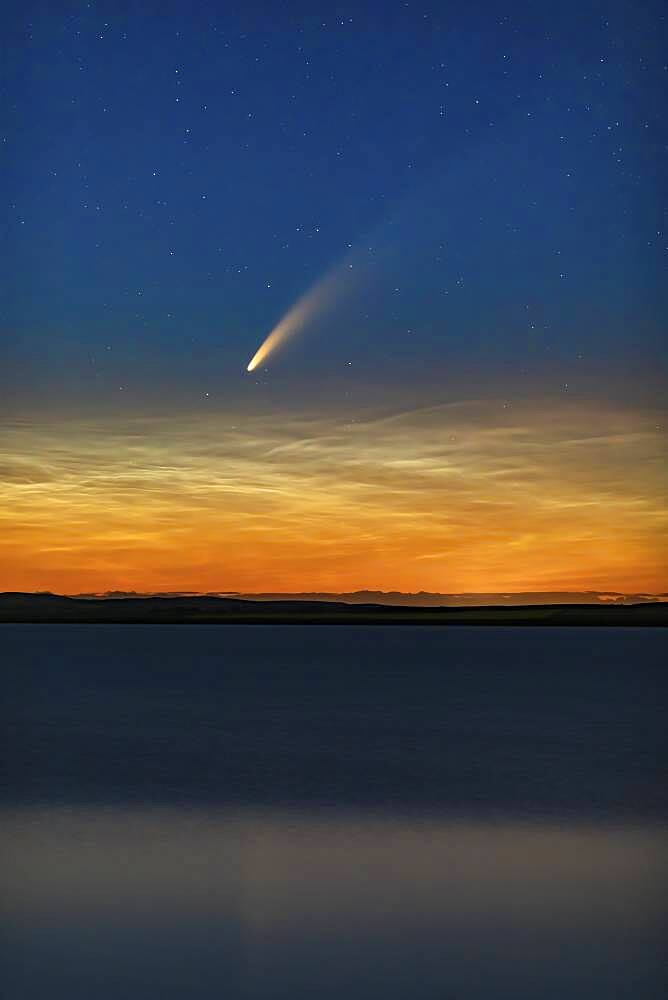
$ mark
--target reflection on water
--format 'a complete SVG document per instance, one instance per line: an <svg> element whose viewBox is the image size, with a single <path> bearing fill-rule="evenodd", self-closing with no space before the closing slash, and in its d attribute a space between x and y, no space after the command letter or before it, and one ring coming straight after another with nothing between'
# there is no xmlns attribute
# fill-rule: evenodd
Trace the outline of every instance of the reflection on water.
<svg viewBox="0 0 668 1000"><path fill-rule="evenodd" d="M11 997L76 996L169 996L330 997L661 997L662 929L666 928L666 853L662 831L645 828L540 824L328 814L313 818L295 813L21 809L3 817L3 855L8 861L4 900L7 983Z"/></svg>
<svg viewBox="0 0 668 1000"><path fill-rule="evenodd" d="M235 996L465 997L660 997L661 929L665 928L667 859L662 832L646 829L494 823L332 814L313 818L294 813L20 810L3 817L3 856L8 860L4 907L8 996L138 996L150 986L152 996L212 996L212 990Z"/></svg>
<svg viewBox="0 0 668 1000"><path fill-rule="evenodd" d="M662 955L668 927L665 766L666 685L663 664L663 632L587 630L172 629L0 629L12 668L4 673L7 742L1 819L3 1000L154 1000L176 998L452 1000L663 1000L668 982Z"/></svg>

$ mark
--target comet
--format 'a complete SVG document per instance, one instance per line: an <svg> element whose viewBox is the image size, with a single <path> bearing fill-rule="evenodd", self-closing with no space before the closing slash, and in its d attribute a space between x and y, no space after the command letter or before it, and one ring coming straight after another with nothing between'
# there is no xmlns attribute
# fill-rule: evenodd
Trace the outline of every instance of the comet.
<svg viewBox="0 0 668 1000"><path fill-rule="evenodd" d="M353 248L351 244L347 253L328 268L323 275L300 296L268 334L248 363L246 371L252 373L288 341L314 323L321 315L371 276L393 254L401 254L409 233L414 231L416 219L432 218L432 202L425 194L432 188L425 180L416 191L403 198L390 216L378 224ZM435 182L442 183L441 172L434 171Z"/></svg>
<svg viewBox="0 0 668 1000"><path fill-rule="evenodd" d="M352 252L341 261L332 266L325 274L299 298L266 337L247 365L246 371L250 373L267 360L280 347L287 341L303 330L353 286L354 278L356 253Z"/></svg>
<svg viewBox="0 0 668 1000"><path fill-rule="evenodd" d="M382 262L393 256L399 259L407 246L414 245L424 238L424 228L434 224L433 204L440 195L451 197L451 178L445 161L439 158L422 177L419 185L402 197L392 213L371 230L366 238L336 263L298 299L268 334L248 363L246 371L251 373L270 358L284 344L311 324L328 308L349 292L375 268L383 267ZM481 153L477 147L475 163Z"/></svg>

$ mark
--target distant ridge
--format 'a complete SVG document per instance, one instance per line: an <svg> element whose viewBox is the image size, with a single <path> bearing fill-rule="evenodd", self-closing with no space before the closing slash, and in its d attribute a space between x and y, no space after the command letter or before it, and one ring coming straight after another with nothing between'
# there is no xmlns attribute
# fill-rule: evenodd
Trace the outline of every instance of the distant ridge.
<svg viewBox="0 0 668 1000"><path fill-rule="evenodd" d="M252 600L239 597L208 595L70 597L44 593L0 593L0 622L44 624L226 624L377 625L455 625L646 626L668 626L668 602L644 601L633 604L614 602L510 605L447 606L403 605L284 598Z"/></svg>
<svg viewBox="0 0 668 1000"><path fill-rule="evenodd" d="M83 593L70 596L86 599L116 599L150 597L215 597L264 602L289 601L387 605L391 606L434 607L523 606L560 604L599 604L603 606L626 604L652 603L668 600L668 594L624 593L607 591L480 593L451 593L425 592L409 593L397 591L358 590L353 592L268 592L254 593L231 591L222 591L202 593L191 591L143 592L129 591L110 591L99 593Z"/></svg>

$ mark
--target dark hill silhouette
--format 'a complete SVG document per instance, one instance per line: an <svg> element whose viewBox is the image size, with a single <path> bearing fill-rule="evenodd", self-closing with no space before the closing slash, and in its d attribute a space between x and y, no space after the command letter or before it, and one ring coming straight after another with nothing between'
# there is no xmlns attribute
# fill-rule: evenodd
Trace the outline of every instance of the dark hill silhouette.
<svg viewBox="0 0 668 1000"><path fill-rule="evenodd" d="M659 602L622 605L617 603L599 604L555 604L515 606L393 606L385 604L280 599L276 600L249 600L236 597L202 596L150 596L98 598L72 597L41 593L2 593L0 597L0 622L61 623L228 624L335 624L526 625L668 625L668 604Z"/></svg>

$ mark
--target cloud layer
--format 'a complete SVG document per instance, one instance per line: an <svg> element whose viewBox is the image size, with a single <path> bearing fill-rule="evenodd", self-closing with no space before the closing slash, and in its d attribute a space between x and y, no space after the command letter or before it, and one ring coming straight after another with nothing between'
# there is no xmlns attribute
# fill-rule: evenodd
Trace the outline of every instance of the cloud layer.
<svg viewBox="0 0 668 1000"><path fill-rule="evenodd" d="M655 413L580 406L551 408L528 402L520 406L470 402L386 415L370 414L362 421L347 424L340 417L211 415L186 418L148 418L8 424L0 441L0 588L70 592L101 589L290 591L376 589L458 591L569 590L666 591L666 469L660 420Z"/></svg>

